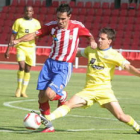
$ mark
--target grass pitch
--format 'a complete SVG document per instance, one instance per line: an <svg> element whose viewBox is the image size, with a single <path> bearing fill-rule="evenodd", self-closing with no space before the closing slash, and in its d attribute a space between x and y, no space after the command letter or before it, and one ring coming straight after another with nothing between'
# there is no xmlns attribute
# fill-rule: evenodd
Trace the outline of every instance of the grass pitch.
<svg viewBox="0 0 140 140"><path fill-rule="evenodd" d="M23 123L23 119L26 114L32 110L38 110L38 92L36 88L37 79L39 72L31 71L31 80L27 92L30 98L15 98L14 94L16 87L16 75L17 71L13 70L0 70L0 114L0 140L44 140L44 139L49 140L109 140L140 140L140 136L133 130L128 126L116 120L106 109L100 108L98 104L96 104L91 107L87 109L78 108L71 111L66 117L60 118L52 122L56 131L55 133L39 133L38 131L43 130L43 125L36 131L31 131L24 128ZM140 78L132 76L118 76L117 74L112 82L113 88L118 99L125 113L130 114L139 124L140 122ZM84 87L85 79L85 74L81 74L73 73L72 77L67 87L66 86L66 91L68 91L68 99L74 94L79 91ZM57 100L53 102L50 102L52 112L56 108L57 104Z"/></svg>

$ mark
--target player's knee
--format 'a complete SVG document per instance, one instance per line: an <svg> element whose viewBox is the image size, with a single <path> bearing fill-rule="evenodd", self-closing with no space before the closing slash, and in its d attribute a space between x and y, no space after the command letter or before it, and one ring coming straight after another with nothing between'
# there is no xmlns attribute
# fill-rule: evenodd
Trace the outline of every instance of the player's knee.
<svg viewBox="0 0 140 140"><path fill-rule="evenodd" d="M19 67L20 72L21 71L24 71L24 67Z"/></svg>
<svg viewBox="0 0 140 140"><path fill-rule="evenodd" d="M49 100L53 100L55 98L56 94L52 89L48 88L47 89L45 92L45 98Z"/></svg>

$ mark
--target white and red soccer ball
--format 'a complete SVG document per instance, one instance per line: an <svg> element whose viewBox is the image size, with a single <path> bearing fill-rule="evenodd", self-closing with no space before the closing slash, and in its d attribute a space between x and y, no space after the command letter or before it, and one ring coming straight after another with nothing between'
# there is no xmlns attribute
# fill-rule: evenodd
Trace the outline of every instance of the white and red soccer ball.
<svg viewBox="0 0 140 140"><path fill-rule="evenodd" d="M23 121L24 126L28 129L35 130L39 128L41 124L41 119L39 115L35 113L28 113L25 117Z"/></svg>

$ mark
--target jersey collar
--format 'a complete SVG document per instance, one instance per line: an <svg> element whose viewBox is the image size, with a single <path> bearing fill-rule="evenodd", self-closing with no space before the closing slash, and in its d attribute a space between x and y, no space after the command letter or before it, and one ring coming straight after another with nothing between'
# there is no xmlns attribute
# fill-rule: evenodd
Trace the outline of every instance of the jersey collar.
<svg viewBox="0 0 140 140"><path fill-rule="evenodd" d="M111 45L109 48L105 49L98 49L101 51L106 51L113 48L112 47Z"/></svg>

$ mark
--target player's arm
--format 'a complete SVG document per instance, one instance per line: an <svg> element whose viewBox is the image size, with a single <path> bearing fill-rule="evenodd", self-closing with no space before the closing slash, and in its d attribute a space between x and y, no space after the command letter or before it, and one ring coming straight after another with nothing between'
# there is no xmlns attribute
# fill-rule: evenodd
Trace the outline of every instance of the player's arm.
<svg viewBox="0 0 140 140"><path fill-rule="evenodd" d="M88 39L90 44L88 45L90 45L92 49L96 49L97 47L97 43L96 43L94 38L91 34L91 36L88 36L87 39Z"/></svg>
<svg viewBox="0 0 140 140"><path fill-rule="evenodd" d="M36 32L31 33L27 34L22 37L12 41L10 45L15 45L21 42L27 42L33 40L34 40L37 35L36 36Z"/></svg>
<svg viewBox="0 0 140 140"><path fill-rule="evenodd" d="M89 31L89 30L82 25L81 24L79 32L79 36L81 36L82 38L82 36L87 38L89 42L89 46L93 49L96 49L97 47L97 42L96 44L95 40L93 36Z"/></svg>
<svg viewBox="0 0 140 140"><path fill-rule="evenodd" d="M128 71L130 73L136 76L139 76L140 78L140 71L133 66L129 64L125 64L124 67L124 69Z"/></svg>
<svg viewBox="0 0 140 140"><path fill-rule="evenodd" d="M86 57L85 52L84 53L85 49L83 48L78 48L78 50L76 56L77 57Z"/></svg>
<svg viewBox="0 0 140 140"><path fill-rule="evenodd" d="M10 41L9 41L7 49L5 53L5 58L8 59L9 59L9 52L11 45L9 45L13 43L11 42L16 38L16 34L12 34L10 38Z"/></svg>

